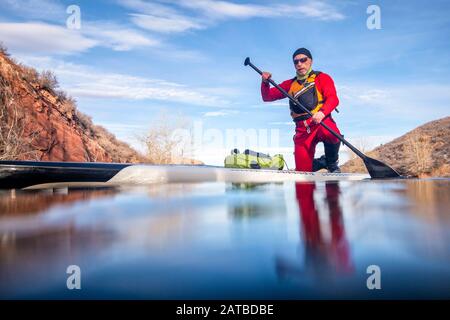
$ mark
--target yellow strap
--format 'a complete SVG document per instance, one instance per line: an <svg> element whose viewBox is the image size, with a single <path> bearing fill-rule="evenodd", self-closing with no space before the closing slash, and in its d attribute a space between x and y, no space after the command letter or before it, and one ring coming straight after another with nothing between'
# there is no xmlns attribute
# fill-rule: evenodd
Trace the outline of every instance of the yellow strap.
<svg viewBox="0 0 450 320"><path fill-rule="evenodd" d="M312 114L314 114L318 112L321 108L323 105L323 103L319 103L316 108L311 111Z"/></svg>

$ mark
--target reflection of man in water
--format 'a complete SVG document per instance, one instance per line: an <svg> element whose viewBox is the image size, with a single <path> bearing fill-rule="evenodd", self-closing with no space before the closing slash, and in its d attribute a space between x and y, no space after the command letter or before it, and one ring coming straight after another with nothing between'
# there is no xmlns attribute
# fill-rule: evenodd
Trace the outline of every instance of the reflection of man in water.
<svg viewBox="0 0 450 320"><path fill-rule="evenodd" d="M329 211L331 237L330 241L326 241L323 236L319 215L314 199L315 183L296 183L296 197L300 211L301 225L305 250L305 270L298 270L298 267L285 261L278 260L277 267L280 275L285 275L299 273L304 274L306 270L312 272L317 276L322 279L335 273L341 274L352 272L353 268L350 258L348 243L345 237L345 231L341 208L339 202L339 197L340 191L338 183L327 182L325 187L326 189L326 200Z"/></svg>

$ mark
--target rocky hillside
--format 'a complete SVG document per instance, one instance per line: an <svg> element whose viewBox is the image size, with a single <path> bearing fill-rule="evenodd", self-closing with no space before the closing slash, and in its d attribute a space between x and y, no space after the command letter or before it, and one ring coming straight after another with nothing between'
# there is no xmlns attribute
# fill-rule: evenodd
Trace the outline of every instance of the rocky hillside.
<svg viewBox="0 0 450 320"><path fill-rule="evenodd" d="M419 177L450 177L450 116L445 118L429 122L386 144L382 145L367 153L368 156L378 159L391 166L403 175ZM359 158L351 160L344 164L341 168L343 172L362 172L366 171L362 162Z"/></svg>
<svg viewBox="0 0 450 320"><path fill-rule="evenodd" d="M102 127L93 124L90 117L77 110L75 100L59 90L56 79L51 72L38 73L35 69L17 63L2 49L0 55L0 160L12 159L23 160L72 161L125 162L139 162L146 160L127 144L116 139L115 136Z"/></svg>

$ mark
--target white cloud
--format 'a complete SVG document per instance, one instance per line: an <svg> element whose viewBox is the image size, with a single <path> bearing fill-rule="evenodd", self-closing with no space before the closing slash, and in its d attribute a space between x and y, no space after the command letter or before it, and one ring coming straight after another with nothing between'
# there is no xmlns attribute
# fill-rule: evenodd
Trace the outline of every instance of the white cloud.
<svg viewBox="0 0 450 320"><path fill-rule="evenodd" d="M359 103L370 104L379 104L381 101L386 100L391 98L391 92L387 89L377 88L360 85L342 85L337 88L338 95L341 100L345 100Z"/></svg>
<svg viewBox="0 0 450 320"><path fill-rule="evenodd" d="M215 117L226 116L228 113L221 111L215 111L213 112L208 112L204 113L204 116L207 117Z"/></svg>
<svg viewBox="0 0 450 320"><path fill-rule="evenodd" d="M0 23L0 38L11 51L26 53L59 54L68 54L82 52L97 46L109 47L114 50L121 51L130 50L137 47L154 47L159 45L159 41L135 30L111 23L83 23L81 30L74 30L52 24L33 22L28 22L24 23Z"/></svg>
<svg viewBox="0 0 450 320"><path fill-rule="evenodd" d="M152 48L152 54L157 56L162 59L171 61L178 60L182 60L186 62L203 62L210 61L210 58L204 53L200 51L196 50L181 48L164 43L160 46Z"/></svg>
<svg viewBox="0 0 450 320"><path fill-rule="evenodd" d="M65 21L66 15L66 8L57 1L51 0L0 0L0 6L3 10L8 11L23 17L30 19L56 20L60 20L61 23Z"/></svg>
<svg viewBox="0 0 450 320"><path fill-rule="evenodd" d="M131 18L131 21L141 28L157 32L166 33L182 32L193 29L201 29L205 27L198 19L188 15L180 13L178 10L174 9L169 6L152 2L147 2L139 0L119 0L120 4L139 13L130 14Z"/></svg>
<svg viewBox="0 0 450 320"><path fill-rule="evenodd" d="M269 122L269 125L284 125L293 126L296 124L292 121L287 121L289 122Z"/></svg>
<svg viewBox="0 0 450 320"><path fill-rule="evenodd" d="M160 44L159 40L152 38L137 31L117 24L105 22L97 22L93 23L87 23L83 24L82 31L85 35L93 39L95 39L103 46L109 47L117 51L127 51L137 47L144 47L151 46L149 47L159 46Z"/></svg>
<svg viewBox="0 0 450 320"><path fill-rule="evenodd" d="M109 73L98 73L82 74L76 69L62 71L63 74L77 76L79 80L70 87L68 91L75 96L98 98L114 98L138 100L152 100L173 101L191 104L212 106L219 103L224 103L224 101L216 97L212 97L190 88L174 83L168 83L157 80L143 78L125 75Z"/></svg>
<svg viewBox="0 0 450 320"><path fill-rule="evenodd" d="M52 53L65 54L85 51L97 45L97 41L86 37L76 30L70 30L66 28L50 24L30 22L31 23L0 23L0 38L3 42L10 50L20 52L47 53Z"/></svg>
<svg viewBox="0 0 450 320"><path fill-rule="evenodd" d="M239 18L269 17L271 17L278 14L278 12L272 10L274 6L263 6L251 4L238 4L226 1L212 1L208 0L192 1L185 1L181 0L183 1L179 1L179 5L183 7L202 11L204 14L216 19Z"/></svg>
<svg viewBox="0 0 450 320"><path fill-rule="evenodd" d="M280 106L284 107L288 106L288 101L287 99L284 101L278 101L266 103L265 102L264 107L267 107L268 105L273 106Z"/></svg>
<svg viewBox="0 0 450 320"><path fill-rule="evenodd" d="M341 112L349 106L358 106L358 112L368 112L360 109L362 108L369 108L374 113L396 115L401 115L402 119L411 118L418 118L431 119L442 116L448 115L448 109L450 105L450 84L434 83L429 83L420 85L412 84L407 84L374 86L355 84L346 84L337 88L338 95L341 101ZM365 117L368 114L361 114Z"/></svg>
<svg viewBox="0 0 450 320"><path fill-rule="evenodd" d="M135 24L141 28L153 31L164 33L173 33L182 32L193 29L203 29L204 26L190 19L181 16L177 16L159 17L154 15L138 14L131 14L131 21Z"/></svg>
<svg viewBox="0 0 450 320"><path fill-rule="evenodd" d="M165 33L186 32L184 31L203 29L215 24L220 21L232 19L273 18L283 17L296 18L307 18L328 21L337 20L341 20L346 17L333 6L322 1L310 1L295 5L287 5L274 3L265 5L234 3L229 1L203 0L194 0L162 1L162 3L152 3L139 0L118 0L121 5L138 12L131 14L131 20L138 26L145 29L157 32Z"/></svg>
<svg viewBox="0 0 450 320"><path fill-rule="evenodd" d="M158 79L146 78L107 72L103 72L91 67L69 63L63 61L50 58L29 57L25 56L20 59L28 64L40 69L50 69L55 72L61 84L62 88L75 97L108 98L138 100L152 100L176 102L205 106L223 106L230 103L220 96L204 93L201 88L194 88L181 84Z"/></svg>
<svg viewBox="0 0 450 320"><path fill-rule="evenodd" d="M37 19L51 21L58 24L50 24L30 22L16 23L1 23L0 36L2 40L12 51L21 52L35 52L51 54L65 54L83 52L95 46L107 47L117 51L125 51L140 47L161 47L161 40L124 25L108 22L90 22L85 19L82 12L82 28L78 30L70 30L62 27L68 16L63 5L57 1L49 0L0 0L0 3L7 13L11 12L30 19ZM278 17L304 17L325 20L338 20L344 17L335 8L321 1L317 1L293 5L267 4L269 5L242 4L226 1L199 0L195 1L170 1L150 2L139 0L117 0L120 4L136 12L130 14L131 20L139 28L160 33L178 33L193 30L204 29L226 19L247 19L259 17L271 18Z"/></svg>
<svg viewBox="0 0 450 320"><path fill-rule="evenodd" d="M309 18L315 18L320 20L329 21L334 21L341 20L345 19L345 15L340 12L333 6L321 1L310 1L308 4L300 5L296 8L291 8L295 10L293 10L293 14L297 12L302 14Z"/></svg>
<svg viewBox="0 0 450 320"><path fill-rule="evenodd" d="M340 20L345 17L332 6L320 1L311 1L303 4L293 5L289 5L271 4L267 5L243 4L239 4L228 1L202 0L181 0L177 2L182 6L188 8L202 11L206 15L217 19L236 18L244 19L260 17L270 18L277 17L299 17L299 15L308 18L316 18L320 20Z"/></svg>
<svg viewBox="0 0 450 320"><path fill-rule="evenodd" d="M373 89L371 89L357 96L362 102L371 103L376 103L380 101L382 99L390 99L389 94L390 93L385 90Z"/></svg>
<svg viewBox="0 0 450 320"><path fill-rule="evenodd" d="M206 112L202 115L205 117L220 117L227 116L233 114L237 114L240 112L236 110L219 110L221 111L216 111Z"/></svg>
<svg viewBox="0 0 450 320"><path fill-rule="evenodd" d="M152 2L139 0L117 0L122 6L142 12L159 16L175 16L179 13L174 9L166 5L157 3L153 0Z"/></svg>
<svg viewBox="0 0 450 320"><path fill-rule="evenodd" d="M248 108L255 109L267 109L273 107L280 107L287 108L289 105L288 100L286 99L283 100L271 102L264 102L260 104L257 104L248 106Z"/></svg>

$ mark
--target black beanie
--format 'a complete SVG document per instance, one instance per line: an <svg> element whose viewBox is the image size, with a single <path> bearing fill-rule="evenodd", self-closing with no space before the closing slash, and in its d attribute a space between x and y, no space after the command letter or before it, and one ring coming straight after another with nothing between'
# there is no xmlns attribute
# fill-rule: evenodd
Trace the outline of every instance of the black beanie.
<svg viewBox="0 0 450 320"><path fill-rule="evenodd" d="M295 56L299 54L303 54L305 55L311 59L312 59L312 57L311 53L308 49L304 48L300 48L296 50L293 54L293 60Z"/></svg>

